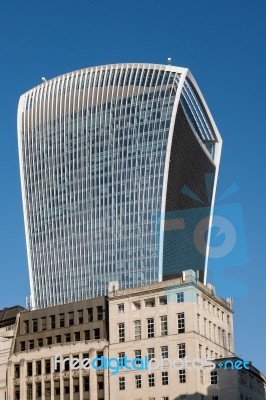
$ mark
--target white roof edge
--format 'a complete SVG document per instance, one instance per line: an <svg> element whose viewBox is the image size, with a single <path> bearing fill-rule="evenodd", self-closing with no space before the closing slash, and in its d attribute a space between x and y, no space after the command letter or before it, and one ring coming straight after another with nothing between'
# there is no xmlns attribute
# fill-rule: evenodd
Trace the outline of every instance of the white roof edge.
<svg viewBox="0 0 266 400"><path fill-rule="evenodd" d="M85 71L92 70L104 69L104 68L108 69L113 67L113 68L122 66L127 67L143 67L147 66L149 68L160 68L174 72L182 73L186 71L188 71L188 69L184 67L180 67L166 64L142 63L139 63L135 62L137 63L122 63L108 64L88 67L68 72L46 80L45 82L42 82L36 86L23 93L20 97L24 97L24 96L29 94L34 91L41 86L46 85L52 81L56 80L60 78L65 77Z"/></svg>

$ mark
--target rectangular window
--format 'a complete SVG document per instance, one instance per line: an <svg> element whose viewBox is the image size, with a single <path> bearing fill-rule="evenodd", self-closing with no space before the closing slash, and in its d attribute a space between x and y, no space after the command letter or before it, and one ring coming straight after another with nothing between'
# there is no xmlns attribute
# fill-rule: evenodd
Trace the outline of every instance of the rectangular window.
<svg viewBox="0 0 266 400"><path fill-rule="evenodd" d="M203 358L202 357L202 346L203 345L199 344L199 359Z"/></svg>
<svg viewBox="0 0 266 400"><path fill-rule="evenodd" d="M141 375L135 375L135 387L136 389L141 388Z"/></svg>
<svg viewBox="0 0 266 400"><path fill-rule="evenodd" d="M147 337L149 338L153 338L154 336L154 318L148 318L147 321Z"/></svg>
<svg viewBox="0 0 266 400"><path fill-rule="evenodd" d="M14 372L15 378L20 378L20 365L19 364L15 364L14 367Z"/></svg>
<svg viewBox="0 0 266 400"><path fill-rule="evenodd" d="M34 340L29 340L28 344L29 342L29 349L34 349Z"/></svg>
<svg viewBox="0 0 266 400"><path fill-rule="evenodd" d="M73 326L74 324L74 313L72 312L68 312L68 320L69 326Z"/></svg>
<svg viewBox="0 0 266 400"><path fill-rule="evenodd" d="M27 362L27 376L32 376L32 371L33 373L32 366L32 362Z"/></svg>
<svg viewBox="0 0 266 400"><path fill-rule="evenodd" d="M49 345L47 346L52 345L52 336L47 336L46 339L46 344Z"/></svg>
<svg viewBox="0 0 266 400"><path fill-rule="evenodd" d="M41 397L42 395L42 384L43 383L40 382L36 383L36 393L37 397Z"/></svg>
<svg viewBox="0 0 266 400"><path fill-rule="evenodd" d="M148 373L148 386L150 387L154 387L155 385L155 378L154 373L150 373L149 375Z"/></svg>
<svg viewBox="0 0 266 400"><path fill-rule="evenodd" d="M87 309L88 317L88 322L93 322L93 308L89 308Z"/></svg>
<svg viewBox="0 0 266 400"><path fill-rule="evenodd" d="M84 340L90 340L90 330L85 330L84 333Z"/></svg>
<svg viewBox="0 0 266 400"><path fill-rule="evenodd" d="M180 292L176 294L177 299L177 303L183 303L184 301L184 292Z"/></svg>
<svg viewBox="0 0 266 400"><path fill-rule="evenodd" d="M203 371L201 368L200 373L200 384L202 384L203 386L204 382L204 378Z"/></svg>
<svg viewBox="0 0 266 400"><path fill-rule="evenodd" d="M56 343L61 343L61 335L56 335Z"/></svg>
<svg viewBox="0 0 266 400"><path fill-rule="evenodd" d="M200 316L201 315L197 314L197 332L200 333Z"/></svg>
<svg viewBox="0 0 266 400"><path fill-rule="evenodd" d="M34 319L32 320L33 332L37 332L38 330L38 320L36 319Z"/></svg>
<svg viewBox="0 0 266 400"><path fill-rule="evenodd" d="M78 323L81 324L83 323L83 310L78 310Z"/></svg>
<svg viewBox="0 0 266 400"><path fill-rule="evenodd" d="M178 333L184 333L185 331L185 318L184 313L179 313L177 314L178 318Z"/></svg>
<svg viewBox="0 0 266 400"><path fill-rule="evenodd" d="M48 360L45 360L45 374L50 374L51 370L51 364L50 359L46 359Z"/></svg>
<svg viewBox="0 0 266 400"><path fill-rule="evenodd" d="M24 322L24 334L28 334L29 332L29 320L25 321Z"/></svg>
<svg viewBox="0 0 266 400"><path fill-rule="evenodd" d="M65 342L67 343L71 342L71 335L72 334L68 333L66 334L65 335Z"/></svg>
<svg viewBox="0 0 266 400"><path fill-rule="evenodd" d="M97 317L98 321L104 320L103 319L103 306L97 306Z"/></svg>
<svg viewBox="0 0 266 400"><path fill-rule="evenodd" d="M141 309L141 305L140 301L136 301L132 303L132 308L133 310L137 310Z"/></svg>
<svg viewBox="0 0 266 400"><path fill-rule="evenodd" d="M96 339L96 340L100 339L100 328L96 328L95 330L94 328L94 339Z"/></svg>
<svg viewBox="0 0 266 400"><path fill-rule="evenodd" d="M228 350L231 350L231 336L228 332Z"/></svg>
<svg viewBox="0 0 266 400"><path fill-rule="evenodd" d="M75 342L80 341L80 332L78 331L79 332L74 332L74 340L77 341Z"/></svg>
<svg viewBox="0 0 266 400"><path fill-rule="evenodd" d="M204 335L206 338L207 334L207 321L205 317L204 319Z"/></svg>
<svg viewBox="0 0 266 400"><path fill-rule="evenodd" d="M119 342L124 342L125 340L125 328L124 323L119 323L118 326L118 332Z"/></svg>
<svg viewBox="0 0 266 400"><path fill-rule="evenodd" d="M15 386L14 388L15 396L15 400L20 400L20 387L19 386Z"/></svg>
<svg viewBox="0 0 266 400"><path fill-rule="evenodd" d="M148 308L155 307L155 300L156 299L153 298L145 300L145 308Z"/></svg>
<svg viewBox="0 0 266 400"><path fill-rule="evenodd" d="M163 371L161 376L162 380L162 385L168 385L168 373L169 372Z"/></svg>
<svg viewBox="0 0 266 400"><path fill-rule="evenodd" d="M64 357L63 361L62 370L65 371L69 371L70 367L69 359L68 357Z"/></svg>
<svg viewBox="0 0 266 400"><path fill-rule="evenodd" d="M32 384L27 384L27 399L32 399Z"/></svg>
<svg viewBox="0 0 266 400"><path fill-rule="evenodd" d="M164 358L168 358L168 346L161 346L161 358L166 359Z"/></svg>
<svg viewBox="0 0 266 400"><path fill-rule="evenodd" d="M125 390L125 377L119 377L119 390Z"/></svg>
<svg viewBox="0 0 266 400"><path fill-rule="evenodd" d="M136 360L136 364L140 364L141 362L141 351L140 349L136 350L134 352L135 359L136 358L140 359L140 360Z"/></svg>
<svg viewBox="0 0 266 400"><path fill-rule="evenodd" d="M167 317L168 316L162 316L160 317L161 323L161 334L162 336L166 336L168 333Z"/></svg>
<svg viewBox="0 0 266 400"><path fill-rule="evenodd" d="M167 296L160 296L159 299L159 305L166 305L167 303Z"/></svg>
<svg viewBox="0 0 266 400"><path fill-rule="evenodd" d="M134 330L135 340L140 340L141 338L141 322L140 320L136 320L135 322L134 320Z"/></svg>
<svg viewBox="0 0 266 400"><path fill-rule="evenodd" d="M118 313L124 313L124 303L121 303L117 305L118 309Z"/></svg>
<svg viewBox="0 0 266 400"><path fill-rule="evenodd" d="M41 361L36 361L36 375L41 375L42 371L41 365Z"/></svg>
<svg viewBox="0 0 266 400"><path fill-rule="evenodd" d="M76 378L74 379L73 380L73 385L74 393L79 393L79 380L80 379Z"/></svg>
<svg viewBox="0 0 266 400"><path fill-rule="evenodd" d="M212 339L212 331L211 327L212 325L210 321L209 322L209 338Z"/></svg>
<svg viewBox="0 0 266 400"><path fill-rule="evenodd" d="M83 388L84 392L88 392L89 390L89 377L83 377Z"/></svg>
<svg viewBox="0 0 266 400"><path fill-rule="evenodd" d="M51 329L55 329L56 325L55 320L56 322L55 315L51 315L50 318Z"/></svg>
<svg viewBox="0 0 266 400"><path fill-rule="evenodd" d="M186 383L186 374L185 369L181 369L183 370L179 370L179 382L182 383Z"/></svg>
<svg viewBox="0 0 266 400"><path fill-rule="evenodd" d="M119 364L121 367L125 365L125 358L124 360L125 356L125 352L121 352L119 353L118 354Z"/></svg>
<svg viewBox="0 0 266 400"><path fill-rule="evenodd" d="M59 325L60 327L64 327L65 325L65 318L64 314L59 314Z"/></svg>
<svg viewBox="0 0 266 400"><path fill-rule="evenodd" d="M147 351L148 360L150 361L150 360L155 358L155 353L154 348L148 348Z"/></svg>
<svg viewBox="0 0 266 400"><path fill-rule="evenodd" d="M42 329L43 331L46 330L47 325L46 321L46 317L42 317L41 319Z"/></svg>
<svg viewBox="0 0 266 400"><path fill-rule="evenodd" d="M222 330L222 346L225 347L226 347L226 345L225 340L226 342L225 337L225 330Z"/></svg>
<svg viewBox="0 0 266 400"><path fill-rule="evenodd" d="M211 382L210 382L213 386L213 384L217 384L218 382L218 375L217 371L214 370L210 372Z"/></svg>
<svg viewBox="0 0 266 400"><path fill-rule="evenodd" d="M182 343L178 344L178 357L181 358L185 358L186 356L186 348L185 343Z"/></svg>
<svg viewBox="0 0 266 400"><path fill-rule="evenodd" d="M39 338L37 341L38 345L38 347L43 347L43 338Z"/></svg>

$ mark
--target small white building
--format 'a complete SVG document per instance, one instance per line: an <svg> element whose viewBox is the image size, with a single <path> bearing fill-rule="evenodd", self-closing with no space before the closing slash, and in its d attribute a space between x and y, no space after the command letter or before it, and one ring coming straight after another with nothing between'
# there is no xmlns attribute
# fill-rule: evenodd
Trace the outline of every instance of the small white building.
<svg viewBox="0 0 266 400"><path fill-rule="evenodd" d="M215 295L214 289L210 284L208 288L197 280L194 271L185 271L181 278L124 290L113 290L109 295L110 331L109 338L109 357L121 359L126 356L129 360L140 358L157 359L151 364L152 370L141 370L142 365L140 361L135 363L135 368L128 369L128 364L117 373L109 372L110 400L183 400L187 399L194 400L211 399L208 395L211 384L211 362L203 360L210 358L231 357L234 353L232 303L230 299L225 300Z"/></svg>

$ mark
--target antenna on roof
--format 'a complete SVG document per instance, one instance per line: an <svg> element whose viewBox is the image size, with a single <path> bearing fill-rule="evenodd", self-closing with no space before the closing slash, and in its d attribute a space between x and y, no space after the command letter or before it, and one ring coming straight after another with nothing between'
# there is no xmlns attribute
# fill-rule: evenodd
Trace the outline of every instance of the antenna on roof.
<svg viewBox="0 0 266 400"><path fill-rule="evenodd" d="M172 65L172 58L170 57L168 57L167 61L168 59L168 65Z"/></svg>
<svg viewBox="0 0 266 400"><path fill-rule="evenodd" d="M46 82L46 79L47 78L43 77L41 78L43 82Z"/></svg>

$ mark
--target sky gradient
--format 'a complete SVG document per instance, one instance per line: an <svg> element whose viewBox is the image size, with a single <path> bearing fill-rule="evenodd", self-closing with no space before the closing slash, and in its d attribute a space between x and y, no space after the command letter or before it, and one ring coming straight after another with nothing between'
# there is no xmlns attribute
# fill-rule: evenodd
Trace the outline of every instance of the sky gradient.
<svg viewBox="0 0 266 400"><path fill-rule="evenodd" d="M119 0L103 1L89 0L40 2L31 0L25 2L4 0L1 5L0 20L1 87L0 104L1 123L0 128L1 145L0 168L1 195L0 256L1 273L0 284L0 308L19 304L23 306L29 291L28 276L19 174L16 124L18 99L22 93L41 83L41 76L49 79L64 73L90 66L122 62L143 62L164 64L172 56L173 64L190 69L202 91L223 139L223 147L217 194L217 204L228 219L236 217L235 206L239 213L233 224L237 224L239 241L238 258L222 267L222 274L226 277L222 284L217 274L210 272L209 280L219 288L228 292L228 297L234 297L235 349L237 354L248 360L265 373L266 369L264 364L266 319L264 310L266 305L265 218L266 193L264 173L266 138L265 116L266 92L265 72L266 68L265 48L266 38L266 0L242 1L214 0L172 0L164 2L145 0L132 2ZM231 286L233 278L237 284Z"/></svg>

